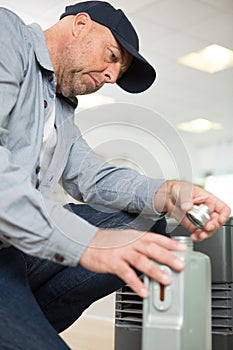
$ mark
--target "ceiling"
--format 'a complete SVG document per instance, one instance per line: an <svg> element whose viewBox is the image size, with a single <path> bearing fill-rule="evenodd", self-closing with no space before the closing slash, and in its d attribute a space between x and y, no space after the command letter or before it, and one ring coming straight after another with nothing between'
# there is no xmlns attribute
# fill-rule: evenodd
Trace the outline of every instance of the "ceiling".
<svg viewBox="0 0 233 350"><path fill-rule="evenodd" d="M155 110L166 118L174 126L178 123L195 118L207 118L213 121L221 123L224 128L220 131L213 131L196 135L180 132L183 139L198 147L225 139L232 139L233 119L233 67L217 73L209 74L189 68L177 63L177 59L186 54L200 49L214 42L233 50L233 0L122 0L112 0L111 3L116 7L122 8L134 24L138 31L141 44L141 51L156 68L157 72L157 81L148 91L137 95L127 94L116 86L107 86L102 89L102 94L114 97L118 101L137 104ZM37 22L45 29L56 22L66 5L74 3L76 1L52 0L0 0L0 5L12 9L22 17L26 23Z"/></svg>

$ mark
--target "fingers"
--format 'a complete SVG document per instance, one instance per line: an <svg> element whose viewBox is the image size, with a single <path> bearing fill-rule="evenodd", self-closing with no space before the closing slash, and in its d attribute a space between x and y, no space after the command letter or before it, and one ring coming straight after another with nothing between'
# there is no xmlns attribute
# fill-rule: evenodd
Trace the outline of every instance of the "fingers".
<svg viewBox="0 0 233 350"><path fill-rule="evenodd" d="M215 207L215 210L218 214L218 223L221 225L225 223L229 218L231 214L231 211L230 207L220 200L217 200Z"/></svg>
<svg viewBox="0 0 233 350"><path fill-rule="evenodd" d="M176 182L172 184L169 197L167 197L170 202L168 206L171 210L172 215L177 219L178 217L182 218L182 211L183 214L191 208L193 204L206 204L212 212L210 213L218 214L213 218L211 214L211 220L209 225L213 225L212 229L207 226L206 229L210 231L214 230L215 225L218 227L223 224L228 220L231 213L229 206L211 193L201 188L185 182Z"/></svg>
<svg viewBox="0 0 233 350"><path fill-rule="evenodd" d="M169 284L171 281L171 276L166 273L162 270L152 260L148 259L141 255L140 256L136 254L132 260L135 260L134 266L139 269L143 273L152 278L165 285ZM133 269L126 261L117 272L118 276L124 280L136 294L143 298L148 297L149 291Z"/></svg>
<svg viewBox="0 0 233 350"><path fill-rule="evenodd" d="M231 212L229 207L222 201L207 191L193 185L192 199L194 205L203 204L207 205L210 210L210 219L202 230L198 229L192 224L188 220L185 215L186 204L184 202L188 197L186 199L186 195L189 191L189 187L187 187L183 184L174 184L172 193L177 200L173 209L172 216L192 233L191 238L195 241L201 241L212 236L229 218ZM182 195L184 191L186 194Z"/></svg>
<svg viewBox="0 0 233 350"><path fill-rule="evenodd" d="M214 234L211 234L211 235L203 231L202 231L198 233L196 232L191 234L191 236L190 236L193 241L198 242L199 242L206 239L211 237Z"/></svg>
<svg viewBox="0 0 233 350"><path fill-rule="evenodd" d="M152 259L161 264L164 264L170 267L175 270L179 271L183 269L184 267L184 262L173 253L167 249L157 245L158 244L152 244L148 247L147 252L147 256Z"/></svg>
<svg viewBox="0 0 233 350"><path fill-rule="evenodd" d="M144 274L164 285L171 283L171 276L161 269L155 262L168 266L172 269L179 271L183 269L185 265L184 261L179 258L172 252L168 248L168 247L174 250L184 250L185 246L174 240L158 235L153 234L153 242L151 242L150 234L144 239L142 239L138 245L135 242L135 249L126 251L124 262L117 270L118 275L139 295L142 297L148 296L148 291L142 281L138 277L135 272L131 267L132 266ZM156 243L156 241L160 243L160 245Z"/></svg>
<svg viewBox="0 0 233 350"><path fill-rule="evenodd" d="M144 274L164 285L168 285L171 281L171 276L164 271L152 260L148 258L140 253L136 252L132 252L125 262L121 265L117 272L118 276L122 278L131 288L138 295L143 298L148 296L148 290L144 284L137 275L131 266L132 266ZM170 253L170 257L167 251L163 258L158 258L157 261L165 262L165 264L176 270L180 271L185 267L185 263L174 255ZM162 249L160 253L165 253Z"/></svg>
<svg viewBox="0 0 233 350"><path fill-rule="evenodd" d="M184 262L175 255L173 251L183 251L186 249L184 245L174 240L164 236L152 233L139 232L135 230L99 230L93 239L90 247L87 248L81 257L80 262L83 266L91 271L116 274L128 284L139 296L144 297L148 294L146 287L134 271L136 269L150 277L165 285L171 283L171 277L157 265L154 261L168 266L172 269L179 271L184 268ZM130 241L126 244L118 244L126 241L122 238L126 236ZM112 238L115 237L115 242ZM98 248L104 246L104 248Z"/></svg>
<svg viewBox="0 0 233 350"><path fill-rule="evenodd" d="M150 253L151 245L154 244L155 244L168 250L178 251L182 251L186 250L186 246L181 243L175 240L159 234L149 233L147 232L139 242L140 242L140 246L138 247L139 251L141 245L143 248L143 244L146 245L149 255Z"/></svg>
<svg viewBox="0 0 233 350"><path fill-rule="evenodd" d="M135 271L126 263L125 263L123 264L122 264L120 269L118 270L117 274L120 278L124 280L125 283L129 285L132 290L139 296L143 298L147 297L149 293L148 290L144 284L137 275Z"/></svg>
<svg viewBox="0 0 233 350"><path fill-rule="evenodd" d="M213 212L211 213L211 217L210 221L208 221L205 225L205 231L210 235L211 235L222 225L219 222L219 214L217 212Z"/></svg>
<svg viewBox="0 0 233 350"><path fill-rule="evenodd" d="M220 200L216 200L215 203L213 200L212 205L209 205L212 211L210 215L211 217L210 221L208 221L205 225L204 230L200 230L198 229L194 230L191 236L191 238L195 241L201 241L208 238L212 237L217 230L229 219L231 210L230 209L225 203Z"/></svg>

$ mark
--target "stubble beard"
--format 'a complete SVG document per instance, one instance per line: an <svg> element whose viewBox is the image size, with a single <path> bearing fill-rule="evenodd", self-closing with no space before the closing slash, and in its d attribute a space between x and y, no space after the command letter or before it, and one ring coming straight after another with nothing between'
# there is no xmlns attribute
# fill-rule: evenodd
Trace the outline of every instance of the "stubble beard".
<svg viewBox="0 0 233 350"><path fill-rule="evenodd" d="M88 77L87 81L82 74L76 71L71 71L67 77L63 76L61 77L61 81L60 88L62 95L66 97L71 97L79 95L83 95L90 94L96 91L98 89L94 89L91 80L90 82Z"/></svg>

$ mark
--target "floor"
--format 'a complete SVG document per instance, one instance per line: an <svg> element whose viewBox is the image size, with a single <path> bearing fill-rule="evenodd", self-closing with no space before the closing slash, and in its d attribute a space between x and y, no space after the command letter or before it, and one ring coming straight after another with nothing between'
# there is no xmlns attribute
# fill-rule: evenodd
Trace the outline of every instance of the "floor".
<svg viewBox="0 0 233 350"><path fill-rule="evenodd" d="M114 323L110 321L106 320L101 320L87 317L83 317L78 320L75 324L61 334L62 337L72 350L114 350Z"/></svg>

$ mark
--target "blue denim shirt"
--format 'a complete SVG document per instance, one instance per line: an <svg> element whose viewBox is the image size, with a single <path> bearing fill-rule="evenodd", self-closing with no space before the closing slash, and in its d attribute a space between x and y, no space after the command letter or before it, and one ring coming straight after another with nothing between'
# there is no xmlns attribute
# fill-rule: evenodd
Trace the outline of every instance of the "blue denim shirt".
<svg viewBox="0 0 233 350"><path fill-rule="evenodd" d="M0 214L0 240L6 245L12 245L29 254L73 266L77 264L84 250L98 229L49 198L56 184L60 181L65 190L74 198L80 201L105 205L134 212L142 212L146 215L152 216L156 219L159 215L154 208L154 195L163 180L153 180L139 174L133 170L125 168L117 168L105 162L92 151L82 137L77 127L74 123L74 111L77 105L77 100L56 96L56 80L43 32L39 25L35 24L26 26L17 15L6 9L0 8L0 45L1 49L0 58ZM43 135L45 115L55 97L56 99L56 109L55 126L57 130L57 143L52 160L42 181L38 188L38 174L39 158Z"/></svg>

